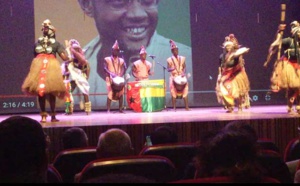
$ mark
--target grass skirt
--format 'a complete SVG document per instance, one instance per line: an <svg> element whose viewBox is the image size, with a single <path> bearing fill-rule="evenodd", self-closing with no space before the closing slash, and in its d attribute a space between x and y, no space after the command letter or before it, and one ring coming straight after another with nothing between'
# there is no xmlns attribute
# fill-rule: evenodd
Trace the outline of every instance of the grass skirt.
<svg viewBox="0 0 300 186"><path fill-rule="evenodd" d="M277 92L281 89L300 88L300 66L298 63L289 61L285 58L281 60L276 64L275 63L274 68L271 79L271 87L272 91Z"/></svg>
<svg viewBox="0 0 300 186"><path fill-rule="evenodd" d="M41 54L43 55L39 55L35 58L33 60L31 64L30 70L24 81L22 85L22 90L25 94L38 96L39 94L39 81L43 64L43 61L46 57L48 60L48 64L46 69L45 84L45 94L51 94L63 99L66 91L66 88L63 81L63 78L59 61L52 55L46 54Z"/></svg>
<svg viewBox="0 0 300 186"><path fill-rule="evenodd" d="M240 98L244 99L248 99L250 87L250 83L246 72L244 68L239 66L237 67L229 68L224 70L221 75L221 76L218 80L216 86L216 91L218 102L227 106L234 106L235 102L235 99L239 99ZM250 106L250 102L248 100L244 100L246 104L242 106L248 107Z"/></svg>

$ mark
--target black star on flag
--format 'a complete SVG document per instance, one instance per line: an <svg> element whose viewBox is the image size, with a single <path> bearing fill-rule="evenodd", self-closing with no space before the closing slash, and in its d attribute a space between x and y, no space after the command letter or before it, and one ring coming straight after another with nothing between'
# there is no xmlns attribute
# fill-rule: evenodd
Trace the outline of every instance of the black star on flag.
<svg viewBox="0 0 300 186"><path fill-rule="evenodd" d="M135 99L131 96L129 100L130 102L130 104L135 102Z"/></svg>

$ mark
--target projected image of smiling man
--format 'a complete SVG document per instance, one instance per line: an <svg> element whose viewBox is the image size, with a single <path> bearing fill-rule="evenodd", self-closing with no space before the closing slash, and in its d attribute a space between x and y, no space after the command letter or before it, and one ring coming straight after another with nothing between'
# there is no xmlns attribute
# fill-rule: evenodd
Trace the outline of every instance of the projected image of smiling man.
<svg viewBox="0 0 300 186"><path fill-rule="evenodd" d="M157 56L156 60L165 61L168 50L169 39L156 33L156 29L158 22L158 8L159 0L77 0L85 14L93 18L99 35L84 47L86 50L85 55L91 66L91 71L89 79L90 87L90 94L99 93L107 91L103 87L105 74L103 70L103 61L105 56L109 56L111 53L111 47L115 40L118 40L122 57L127 64L128 70L126 71L130 73L131 63L139 59L139 54L140 46L145 46L149 54ZM105 102L105 96L91 96L92 105L103 105ZM188 46L178 44L182 52L186 51L185 56L191 56L191 48ZM153 79L163 79L162 70L156 73L155 72Z"/></svg>

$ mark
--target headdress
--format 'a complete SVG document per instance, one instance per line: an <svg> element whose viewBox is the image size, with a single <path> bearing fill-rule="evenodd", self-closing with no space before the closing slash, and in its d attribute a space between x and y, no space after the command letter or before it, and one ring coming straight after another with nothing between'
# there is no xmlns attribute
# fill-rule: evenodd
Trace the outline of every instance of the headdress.
<svg viewBox="0 0 300 186"><path fill-rule="evenodd" d="M147 53L144 46L142 46L141 45L140 54L146 54Z"/></svg>
<svg viewBox="0 0 300 186"><path fill-rule="evenodd" d="M176 44L173 40L170 40L170 46L171 50L177 48L178 48Z"/></svg>
<svg viewBox="0 0 300 186"><path fill-rule="evenodd" d="M53 31L54 33L56 31L55 27L54 27L49 19L47 19L43 21L42 26L42 30L41 28L42 32L46 26L47 27Z"/></svg>
<svg viewBox="0 0 300 186"><path fill-rule="evenodd" d="M237 39L234 35L235 34L229 34L229 35L225 37L225 40L223 44L223 48L224 48L228 45L233 45L235 49L238 49L240 46Z"/></svg>
<svg viewBox="0 0 300 186"><path fill-rule="evenodd" d="M291 22L290 25L292 29L295 27L296 27L300 26L299 22L295 20L296 21Z"/></svg>
<svg viewBox="0 0 300 186"><path fill-rule="evenodd" d="M117 50L119 50L119 45L117 39L112 47L112 49Z"/></svg>
<svg viewBox="0 0 300 186"><path fill-rule="evenodd" d="M291 28L291 31L292 35L293 35L299 31L300 31L300 23L298 21L294 21L290 24Z"/></svg>

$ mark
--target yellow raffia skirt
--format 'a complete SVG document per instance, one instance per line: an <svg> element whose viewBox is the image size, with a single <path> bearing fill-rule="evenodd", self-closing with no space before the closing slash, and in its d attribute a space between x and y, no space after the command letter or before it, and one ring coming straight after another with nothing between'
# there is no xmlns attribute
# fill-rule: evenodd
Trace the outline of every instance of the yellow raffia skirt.
<svg viewBox="0 0 300 186"><path fill-rule="evenodd" d="M66 92L66 88L63 81L63 77L59 61L56 59L54 55L48 54L41 54L36 57L33 60L31 64L30 70L23 83L21 88L22 90L25 94L38 96L40 91L40 87L39 84L41 76L41 71L43 67L44 63L43 61L46 59L48 60L47 67L44 69L46 73L45 74L44 79L45 77L44 83L45 85L44 90L44 94L51 94L63 99Z"/></svg>
<svg viewBox="0 0 300 186"><path fill-rule="evenodd" d="M221 76L217 82L216 87L216 93L219 104L220 103L227 106L234 106L235 99L242 98L249 99L249 97L250 83L246 72L244 68L239 66L237 67L229 68L224 70L221 75ZM246 107L250 107L250 102L247 100L245 100L245 104L242 106Z"/></svg>
<svg viewBox="0 0 300 186"><path fill-rule="evenodd" d="M288 60L287 58L282 58L276 65L275 63L274 68L271 79L270 78L271 84L271 88L273 92L277 92L281 89L298 88L300 88L300 65L295 61Z"/></svg>

